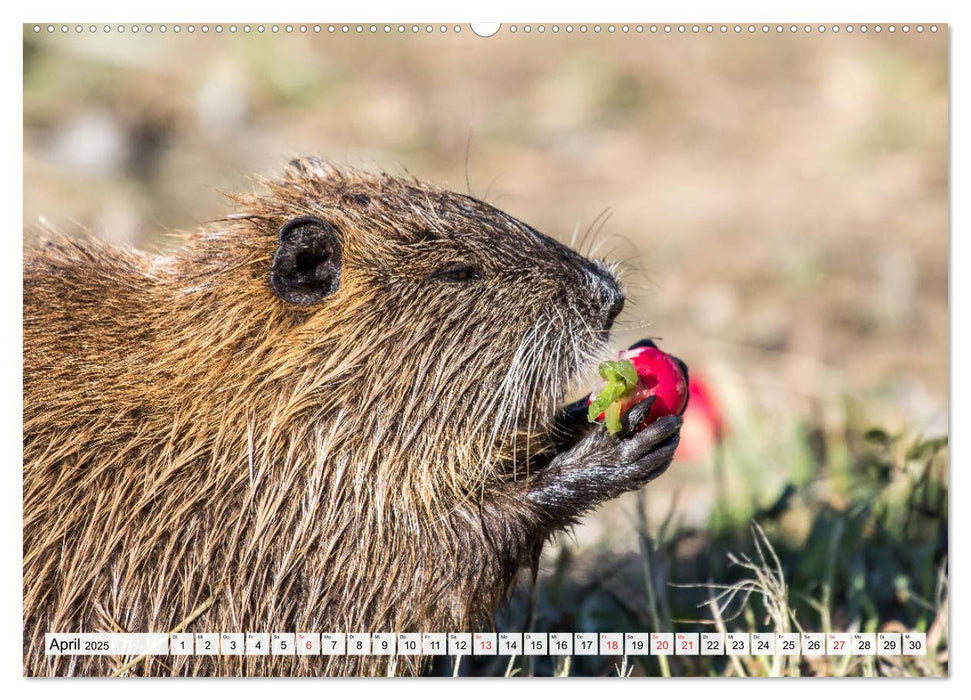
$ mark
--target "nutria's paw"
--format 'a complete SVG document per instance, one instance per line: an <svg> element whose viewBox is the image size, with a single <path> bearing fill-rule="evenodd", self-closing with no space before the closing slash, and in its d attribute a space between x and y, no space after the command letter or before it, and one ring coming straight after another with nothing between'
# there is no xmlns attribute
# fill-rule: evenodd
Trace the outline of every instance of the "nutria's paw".
<svg viewBox="0 0 971 700"><path fill-rule="evenodd" d="M562 407L556 413L551 434L557 454L574 447L584 436L590 432L593 426L587 417L588 407L588 400L586 396L572 403Z"/></svg>
<svg viewBox="0 0 971 700"><path fill-rule="evenodd" d="M660 475L669 465L678 444L682 419L678 416L666 416L658 419L639 432L634 432L631 426L637 426L647 413L653 400L653 396L630 410L623 420L624 429L613 437L605 429L596 430L570 450L559 455L551 462L550 467L557 470L562 478L569 472L578 472L606 482L626 485L620 492L637 488Z"/></svg>
<svg viewBox="0 0 971 700"><path fill-rule="evenodd" d="M556 455L549 464L531 483L527 495L530 501L539 506L555 520L570 521L588 509L628 491L639 488L661 475L670 464L679 441L682 419L678 416L665 416L652 423L639 432L634 432L631 426L637 426L648 412L653 401L651 397L631 408L622 421L624 428L617 436L611 436L603 428L595 430L569 449Z"/></svg>

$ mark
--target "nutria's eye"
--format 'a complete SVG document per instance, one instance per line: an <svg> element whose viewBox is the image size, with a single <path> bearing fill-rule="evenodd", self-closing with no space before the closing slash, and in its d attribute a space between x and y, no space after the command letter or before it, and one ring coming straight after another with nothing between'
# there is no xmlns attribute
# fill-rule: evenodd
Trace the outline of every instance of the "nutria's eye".
<svg viewBox="0 0 971 700"><path fill-rule="evenodd" d="M478 280L482 278L482 273L480 269L471 263L459 262L455 262L444 266L433 275L433 278L446 282L470 282Z"/></svg>
<svg viewBox="0 0 971 700"><path fill-rule="evenodd" d="M336 292L340 285L340 276L342 264L342 254L341 241L335 228L325 221L311 217L300 217L285 224L280 231L280 244L273 260L270 282L277 295L289 303L302 306L309 306Z"/></svg>

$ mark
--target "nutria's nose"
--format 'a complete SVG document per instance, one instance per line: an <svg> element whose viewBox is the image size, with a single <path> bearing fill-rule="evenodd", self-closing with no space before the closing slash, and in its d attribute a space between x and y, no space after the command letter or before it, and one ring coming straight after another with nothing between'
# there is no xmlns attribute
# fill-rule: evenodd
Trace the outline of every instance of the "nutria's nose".
<svg viewBox="0 0 971 700"><path fill-rule="evenodd" d="M618 291L618 292L614 294L607 311L608 324L612 325L617 316L621 313L625 305L625 299L624 294Z"/></svg>
<svg viewBox="0 0 971 700"><path fill-rule="evenodd" d="M597 262L590 264L588 271L592 273L596 287L596 292L600 302L600 306L605 317L607 329L611 327L614 321L624 308L626 299L622 289L616 279L602 263Z"/></svg>

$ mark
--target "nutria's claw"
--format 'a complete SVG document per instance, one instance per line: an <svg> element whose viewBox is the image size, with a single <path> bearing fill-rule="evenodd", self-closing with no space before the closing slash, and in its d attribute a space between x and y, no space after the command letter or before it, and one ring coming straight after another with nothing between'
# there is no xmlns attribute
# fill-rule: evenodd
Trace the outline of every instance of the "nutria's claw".
<svg viewBox="0 0 971 700"><path fill-rule="evenodd" d="M622 425L622 429L618 436L624 438L629 437L633 435L637 428L647 415L656 400L656 396L650 396L631 407L623 416L621 420Z"/></svg>
<svg viewBox="0 0 971 700"><path fill-rule="evenodd" d="M556 420L560 422L568 423L579 420L586 421L587 416L588 398L583 397L559 409L557 413Z"/></svg>

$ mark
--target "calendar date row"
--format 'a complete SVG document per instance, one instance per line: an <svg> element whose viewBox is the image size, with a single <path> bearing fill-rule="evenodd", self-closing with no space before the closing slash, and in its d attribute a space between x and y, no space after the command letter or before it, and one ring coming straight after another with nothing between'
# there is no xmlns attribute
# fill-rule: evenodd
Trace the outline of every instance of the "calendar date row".
<svg viewBox="0 0 971 700"><path fill-rule="evenodd" d="M48 633L45 638L46 654L54 656L87 655L125 656L134 655L343 656L347 655L428 656L444 655L607 656L667 655L684 656L800 656L918 656L926 654L926 632L845 633L734 632L574 633L570 632L484 633L324 633L198 632L194 633L70 634Z"/></svg>

